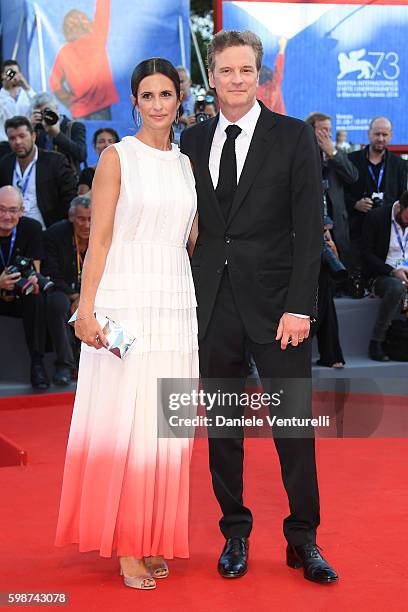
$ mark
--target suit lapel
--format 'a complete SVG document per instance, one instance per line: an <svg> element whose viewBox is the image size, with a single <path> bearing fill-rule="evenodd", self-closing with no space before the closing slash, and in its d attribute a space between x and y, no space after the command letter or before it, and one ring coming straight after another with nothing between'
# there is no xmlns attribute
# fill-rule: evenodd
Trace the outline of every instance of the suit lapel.
<svg viewBox="0 0 408 612"><path fill-rule="evenodd" d="M203 175L204 185L209 197L210 206L214 207L219 218L223 225L226 223L214 189L209 168L209 160L211 147L216 127L217 127L219 115L207 121L205 125L205 137L200 151L201 157L200 162L200 166L203 170Z"/></svg>
<svg viewBox="0 0 408 612"><path fill-rule="evenodd" d="M243 168L241 174L228 219L229 224L233 217L238 211L256 176L262 166L262 162L266 157L272 145L274 134L272 129L276 123L275 115L270 111L261 103L261 113L257 122Z"/></svg>

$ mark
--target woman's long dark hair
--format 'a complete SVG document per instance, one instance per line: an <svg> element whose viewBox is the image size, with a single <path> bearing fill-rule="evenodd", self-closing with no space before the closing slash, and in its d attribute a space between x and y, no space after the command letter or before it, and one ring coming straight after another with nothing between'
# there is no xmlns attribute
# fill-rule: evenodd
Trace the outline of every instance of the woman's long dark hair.
<svg viewBox="0 0 408 612"><path fill-rule="evenodd" d="M169 78L174 85L176 91L177 99L180 101L181 90L180 79L178 72L171 62L163 58L156 57L144 60L137 65L134 70L131 77L131 90L133 95L137 101L138 90L141 82L144 78L156 74L161 74ZM171 143L174 137L173 127L172 129L171 127L169 137ZM132 115L134 119L135 105L132 111Z"/></svg>

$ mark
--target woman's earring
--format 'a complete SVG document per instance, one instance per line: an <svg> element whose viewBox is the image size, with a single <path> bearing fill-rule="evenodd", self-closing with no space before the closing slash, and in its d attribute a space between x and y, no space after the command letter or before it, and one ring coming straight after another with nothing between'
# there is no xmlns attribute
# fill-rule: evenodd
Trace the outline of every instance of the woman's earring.
<svg viewBox="0 0 408 612"><path fill-rule="evenodd" d="M180 106L177 110L176 114L175 123L178 127L180 115Z"/></svg>
<svg viewBox="0 0 408 612"><path fill-rule="evenodd" d="M141 116L140 112L137 109L136 114L136 125L139 129L140 128L142 123Z"/></svg>

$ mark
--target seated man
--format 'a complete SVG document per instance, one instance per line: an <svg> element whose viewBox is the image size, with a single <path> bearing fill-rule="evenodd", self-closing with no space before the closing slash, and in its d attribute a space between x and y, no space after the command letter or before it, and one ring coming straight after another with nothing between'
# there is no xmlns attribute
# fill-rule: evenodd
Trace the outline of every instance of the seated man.
<svg viewBox="0 0 408 612"><path fill-rule="evenodd" d="M408 191L405 191L397 202L390 206L384 206L369 212L363 225L362 242L362 260L365 273L374 280L373 287L374 293L382 299L369 347L369 356L375 361L388 361L389 357L384 353L383 345L388 327L400 311L402 299L407 290L408 282Z"/></svg>
<svg viewBox="0 0 408 612"><path fill-rule="evenodd" d="M66 115L60 115L57 101L53 95L46 92L42 92L33 97L31 103L31 122L37 134L36 143L38 147L42 149L56 151L65 155L74 171L78 176L80 171L80 164L86 162L87 157L86 134L86 129L84 123L70 120Z"/></svg>
<svg viewBox="0 0 408 612"><path fill-rule="evenodd" d="M46 331L45 318L44 296L39 291L38 280L34 273L27 278L22 279L21 273L17 271L10 273L10 267L16 264L16 257L20 256L33 259L36 272L40 271L40 262L43 257L42 232L41 225L36 221L23 216L24 209L21 193L12 186L5 186L0 189L0 316L22 317L27 346L31 357L31 385L37 389L46 389L50 385L43 363Z"/></svg>
<svg viewBox="0 0 408 612"><path fill-rule="evenodd" d="M6 120L5 127L12 153L7 155L0 160L0 186L12 184L21 191L24 203L24 215L35 219L40 222L44 229L53 223L67 217L70 202L76 193L77 185L75 175L65 156L55 152L38 149L35 143L36 139L36 134L30 122L26 117L17 116Z"/></svg>
<svg viewBox="0 0 408 612"><path fill-rule="evenodd" d="M72 334L67 322L70 316L76 309L79 301L82 266L88 246L91 216L91 201L89 196L77 196L72 200L69 212L69 220L62 220L49 227L45 234L45 245L46 257L44 269L56 286L56 290L47 296L46 304L47 322L56 356L56 370L53 383L60 385L67 385L71 380L72 369L74 365L74 359L72 347Z"/></svg>

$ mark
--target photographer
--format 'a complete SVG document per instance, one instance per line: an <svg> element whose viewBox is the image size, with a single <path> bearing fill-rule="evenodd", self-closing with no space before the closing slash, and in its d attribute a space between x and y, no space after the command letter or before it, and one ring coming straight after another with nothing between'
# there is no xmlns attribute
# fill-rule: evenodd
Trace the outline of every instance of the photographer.
<svg viewBox="0 0 408 612"><path fill-rule="evenodd" d="M374 294L382 298L381 302L369 345L369 355L371 359L378 361L388 361L389 357L384 350L383 344L389 327L400 311L402 300L406 294L408 283L408 191L404 191L399 200L392 205L385 205L369 212L366 216L363 226L361 252L364 272L373 282L372 286Z"/></svg>
<svg viewBox="0 0 408 612"><path fill-rule="evenodd" d="M215 117L217 113L216 106L215 96L210 92L198 94L194 107L194 113L188 117L188 126L205 121L211 117Z"/></svg>
<svg viewBox="0 0 408 612"><path fill-rule="evenodd" d="M21 72L19 64L14 60L6 60L2 63L1 70L2 89L0 91L0 158L10 151L4 126L6 120L11 117L18 115L29 116L31 100L35 93L29 85Z"/></svg>
<svg viewBox="0 0 408 612"><path fill-rule="evenodd" d="M44 269L54 282L56 290L47 296L46 305L48 327L56 356L56 369L53 382L58 385L67 385L71 380L72 369L74 365L74 357L72 347L73 335L67 323L70 316L77 309L80 293L82 267L88 246L91 220L91 199L87 196L77 196L72 200L69 211L69 220L62 220L48 228L45 234L45 245L46 257L44 265Z"/></svg>
<svg viewBox="0 0 408 612"><path fill-rule="evenodd" d="M392 137L392 123L387 117L376 117L370 123L368 133L369 145L358 151L354 151L348 155L350 161L355 165L359 174L358 181L347 187L345 197L349 216L353 263L355 267L361 267L360 245L363 222L368 211L386 205L392 205L406 188L407 184L407 162L388 150L387 146Z"/></svg>
<svg viewBox="0 0 408 612"><path fill-rule="evenodd" d="M67 116L59 114L58 105L57 101L54 96L46 92L42 92L34 96L31 102L31 122L37 134L36 143L38 147L42 149L56 151L65 155L77 175L79 175L81 163L86 163L87 156L86 135L86 129L84 124L79 121L71 121Z"/></svg>
<svg viewBox="0 0 408 612"><path fill-rule="evenodd" d="M12 186L5 186L0 189L0 316L22 317L27 346L31 357L31 385L37 389L46 389L50 385L43 363L46 330L45 317L44 296L40 291L39 282L35 272L40 270L40 262L43 257L42 232L41 225L36 221L23 216L24 208L20 192ZM23 257L33 260L34 269L23 277L20 271L11 272L11 266L18 270L18 257Z"/></svg>

